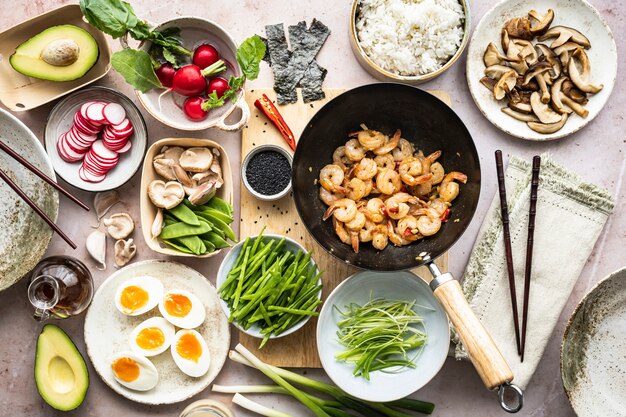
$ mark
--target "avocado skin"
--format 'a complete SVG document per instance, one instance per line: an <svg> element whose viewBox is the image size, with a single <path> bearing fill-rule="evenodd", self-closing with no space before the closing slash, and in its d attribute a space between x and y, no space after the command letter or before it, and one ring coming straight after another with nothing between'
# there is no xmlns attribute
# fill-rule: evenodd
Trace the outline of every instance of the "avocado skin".
<svg viewBox="0 0 626 417"><path fill-rule="evenodd" d="M80 406L84 400L89 386L89 373L84 359L74 343L66 333L59 327L53 324L46 324L38 337L34 371L35 380L38 391L43 400L55 409L62 411L70 411ZM69 393L59 394L55 391L47 377L47 372L50 360L57 356L63 357L71 367L77 382L74 387ZM46 347L51 344L56 352L53 352Z"/></svg>
<svg viewBox="0 0 626 417"><path fill-rule="evenodd" d="M10 57L9 62L13 69L27 76L44 80L55 81L71 81L83 77L96 63L99 57L99 48L97 42L89 32L79 27L72 25L60 25L48 28L19 45ZM78 60L69 66L56 66L46 63L41 57L42 51L50 41L62 39L71 39L78 43L80 50Z"/></svg>

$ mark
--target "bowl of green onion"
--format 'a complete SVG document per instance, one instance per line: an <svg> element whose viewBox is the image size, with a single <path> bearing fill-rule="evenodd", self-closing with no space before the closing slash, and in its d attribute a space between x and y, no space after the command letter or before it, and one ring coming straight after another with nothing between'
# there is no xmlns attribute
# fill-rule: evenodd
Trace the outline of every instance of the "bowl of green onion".
<svg viewBox="0 0 626 417"><path fill-rule="evenodd" d="M323 367L335 384L348 394L360 399L377 402L387 402L401 399L418 390L432 379L443 366L448 352L450 336L448 320L445 312L426 283L421 279L408 271L388 272L364 271L347 278L331 293L322 308L317 326L317 348Z"/></svg>
<svg viewBox="0 0 626 417"><path fill-rule="evenodd" d="M285 336L293 333L304 326L312 316L318 316L317 308L321 303L322 285L321 274L309 252L297 242L285 236L261 233L257 236L249 237L235 245L229 252L221 263L216 280L222 308L231 323L246 334L262 339L259 350L271 339Z"/></svg>

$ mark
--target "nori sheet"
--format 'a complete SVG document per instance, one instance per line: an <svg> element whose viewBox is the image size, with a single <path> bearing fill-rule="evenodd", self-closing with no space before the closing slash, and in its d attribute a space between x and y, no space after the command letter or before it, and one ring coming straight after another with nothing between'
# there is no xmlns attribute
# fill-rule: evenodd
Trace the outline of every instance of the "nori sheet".
<svg viewBox="0 0 626 417"><path fill-rule="evenodd" d="M274 89L277 93L277 100L279 104L293 103L297 101L297 94L295 90L287 88L289 76L288 65L292 55L287 46L287 41L282 23L274 25L268 25L265 27L267 38L269 55L272 65L272 70L274 74Z"/></svg>
<svg viewBox="0 0 626 417"><path fill-rule="evenodd" d="M322 84L327 73L326 69L318 65L314 60L309 66L304 76L300 81L300 85L302 88L302 93L303 101L306 103L322 99L326 96L322 88Z"/></svg>

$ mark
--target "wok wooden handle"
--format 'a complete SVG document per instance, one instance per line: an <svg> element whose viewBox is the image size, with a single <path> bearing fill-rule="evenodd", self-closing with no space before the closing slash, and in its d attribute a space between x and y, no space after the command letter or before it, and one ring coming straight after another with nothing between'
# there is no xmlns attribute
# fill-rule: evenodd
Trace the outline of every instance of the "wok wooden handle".
<svg viewBox="0 0 626 417"><path fill-rule="evenodd" d="M496 389L505 383L512 381L513 374L507 362L491 337L469 306L458 281L452 279L441 284L434 290L434 294L446 311L460 338L472 362L486 387L490 390Z"/></svg>

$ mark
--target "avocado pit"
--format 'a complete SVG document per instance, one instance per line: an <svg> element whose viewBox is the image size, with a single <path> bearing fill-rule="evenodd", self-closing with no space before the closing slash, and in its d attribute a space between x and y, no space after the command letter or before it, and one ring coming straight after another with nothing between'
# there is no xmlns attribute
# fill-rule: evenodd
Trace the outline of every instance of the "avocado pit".
<svg viewBox="0 0 626 417"><path fill-rule="evenodd" d="M54 66L67 66L71 65L77 61L79 57L80 49L79 45L73 39L58 39L52 41L46 45L41 54L41 59L47 63Z"/></svg>

